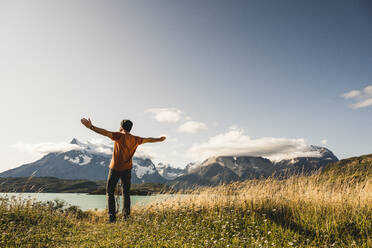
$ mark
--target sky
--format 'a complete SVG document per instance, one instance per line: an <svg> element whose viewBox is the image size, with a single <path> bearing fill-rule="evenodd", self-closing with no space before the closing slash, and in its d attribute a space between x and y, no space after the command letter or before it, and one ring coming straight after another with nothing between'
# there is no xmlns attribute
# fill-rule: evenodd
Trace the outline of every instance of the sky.
<svg viewBox="0 0 372 248"><path fill-rule="evenodd" d="M130 119L135 123L131 133L144 137L168 136L166 142L142 145L137 153L151 157L156 163L163 162L178 167L216 155L257 155L276 160L303 155L314 155L309 149L309 145L326 146L340 159L372 153L372 1L315 0L311 1L281 0L233 1L163 1L136 0L128 1L35 0L31 1L0 0L0 113L1 117L0 142L0 172L37 160L49 152L69 149L72 138L110 145L112 141L85 128L80 122L81 117L90 117L94 125L112 131L118 131L121 119Z"/></svg>

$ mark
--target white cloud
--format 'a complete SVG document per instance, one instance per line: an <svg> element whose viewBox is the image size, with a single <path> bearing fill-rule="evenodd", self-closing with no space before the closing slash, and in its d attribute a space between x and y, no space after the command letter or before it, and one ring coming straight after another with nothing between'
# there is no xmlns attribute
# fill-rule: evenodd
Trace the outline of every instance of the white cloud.
<svg viewBox="0 0 372 248"><path fill-rule="evenodd" d="M320 152L311 150L310 146L306 144L304 139L295 139L279 138L265 137L257 139L252 139L248 136L244 134L244 130L234 127L234 129L230 129L227 133L220 134L210 138L207 142L199 144L195 144L187 151L186 155L190 158L199 161L201 161L209 157L216 156L261 156L276 161L284 159L289 159L297 157L320 157Z"/></svg>
<svg viewBox="0 0 372 248"><path fill-rule="evenodd" d="M176 142L179 140L175 137L172 137L167 134L160 134L159 137L165 136L166 138L165 142L166 141L168 143L172 142Z"/></svg>
<svg viewBox="0 0 372 248"><path fill-rule="evenodd" d="M369 98L364 100L350 105L351 108L355 109L367 107L372 105L372 98Z"/></svg>
<svg viewBox="0 0 372 248"><path fill-rule="evenodd" d="M200 131L208 129L207 125L201 122L191 121L187 121L187 122L181 125L178 129L179 132L190 133L196 133Z"/></svg>
<svg viewBox="0 0 372 248"><path fill-rule="evenodd" d="M112 154L113 150L113 146L111 141L107 140L97 139L92 139L86 142L80 142L80 146L83 148L88 148L93 151L96 152L101 153L105 153L109 155Z"/></svg>
<svg viewBox="0 0 372 248"><path fill-rule="evenodd" d="M177 156L178 154L178 152L176 151L172 151L172 153L170 153L174 156Z"/></svg>
<svg viewBox="0 0 372 248"><path fill-rule="evenodd" d="M173 145L172 148L180 148L185 146L185 144L181 143L177 143Z"/></svg>
<svg viewBox="0 0 372 248"><path fill-rule="evenodd" d="M185 113L178 109L174 108L153 108L145 111L146 113L150 113L154 114L153 118L158 121L161 122L178 122L185 114Z"/></svg>
<svg viewBox="0 0 372 248"><path fill-rule="evenodd" d="M322 140L321 141L322 146L323 145L327 145L328 141L329 140L324 139Z"/></svg>
<svg viewBox="0 0 372 248"><path fill-rule="evenodd" d="M369 96L372 96L372 85L368 86L364 88L364 93Z"/></svg>
<svg viewBox="0 0 372 248"><path fill-rule="evenodd" d="M36 144L31 144L25 143L21 141L22 142L17 142L16 144L12 145L12 147L20 151L24 152L40 154L42 155L47 154L53 152L65 152L76 149L79 150L84 149L80 146L75 144L71 144L66 142L54 143L48 142L44 142Z"/></svg>
<svg viewBox="0 0 372 248"><path fill-rule="evenodd" d="M360 95L360 91L356 90L352 90L352 91L345 93L342 95L345 99L349 99L354 98Z"/></svg>
<svg viewBox="0 0 372 248"><path fill-rule="evenodd" d="M135 156L136 157L152 159L150 160L155 164L157 164L161 162L165 163L169 158L170 155L172 155L170 151L166 153L160 152L158 146L154 146L148 145L149 146L143 145L145 146L139 146L136 151Z"/></svg>
<svg viewBox="0 0 372 248"><path fill-rule="evenodd" d="M34 144L26 143L21 141L11 146L19 151L36 154L43 155L53 152L61 153L73 150L80 150L87 149L91 152L104 153L108 154L112 154L112 144L109 143L100 139L92 139L88 141L81 141L77 140L77 144L73 144L66 142L60 142L56 143L50 142L43 142Z"/></svg>
<svg viewBox="0 0 372 248"><path fill-rule="evenodd" d="M240 130L240 129L237 125L233 124L235 125L231 125L229 128L229 130Z"/></svg>
<svg viewBox="0 0 372 248"><path fill-rule="evenodd" d="M159 155L150 147L143 146L139 146L136 151L135 156L136 157L144 158L147 159L147 158L152 160L158 157Z"/></svg>
<svg viewBox="0 0 372 248"><path fill-rule="evenodd" d="M370 86L365 87L362 92L358 90L353 90L342 95L345 99L353 99L356 101L355 102L349 105L352 109L356 109L368 107L368 106L372 106L372 85L368 85Z"/></svg>
<svg viewBox="0 0 372 248"><path fill-rule="evenodd" d="M166 140L165 141L169 143L172 142L173 143L178 142L178 139L175 137L167 137L166 135Z"/></svg>

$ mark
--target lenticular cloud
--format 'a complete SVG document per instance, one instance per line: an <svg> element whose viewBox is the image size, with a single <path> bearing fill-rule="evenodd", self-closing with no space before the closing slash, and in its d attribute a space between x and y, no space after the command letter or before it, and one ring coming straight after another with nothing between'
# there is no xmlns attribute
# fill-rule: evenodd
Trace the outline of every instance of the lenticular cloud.
<svg viewBox="0 0 372 248"><path fill-rule="evenodd" d="M38 154L43 155L54 152L61 153L73 150L82 150L86 149L92 152L111 154L112 152L112 146L109 145L100 140L96 139L91 140L86 142L82 142L75 139L74 138L75 142L71 143L63 142L55 143L49 142L45 142L34 144L30 144L23 142L19 142L11 146L22 152L34 153Z"/></svg>
<svg viewBox="0 0 372 248"><path fill-rule="evenodd" d="M250 137L244 134L244 129L233 128L227 132L210 138L207 142L193 145L187 152L187 156L195 160L200 161L213 156L261 156L269 159L273 161L278 161L284 159L291 159L297 157L321 157L320 153L311 149L310 145L307 145L304 139L294 139L280 138L266 137L255 139L250 138Z"/></svg>

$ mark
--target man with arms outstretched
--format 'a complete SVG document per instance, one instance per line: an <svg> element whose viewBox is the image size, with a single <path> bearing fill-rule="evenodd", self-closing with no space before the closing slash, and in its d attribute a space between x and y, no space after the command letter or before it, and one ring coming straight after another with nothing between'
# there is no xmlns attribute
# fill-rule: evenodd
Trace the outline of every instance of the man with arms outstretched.
<svg viewBox="0 0 372 248"><path fill-rule="evenodd" d="M144 138L130 134L133 124L130 120L123 120L121 123L119 132L111 132L104 129L93 126L91 120L83 118L81 119L81 123L88 128L97 133L108 137L114 141L114 148L112 157L109 168L109 172L106 187L106 193L108 197L109 217L109 222L116 222L116 217L115 204L114 191L119 178L121 179L123 188L123 217L126 218L130 216L130 193L129 195L131 176L132 158L138 146L145 143L161 142L165 140L165 136L158 138Z"/></svg>

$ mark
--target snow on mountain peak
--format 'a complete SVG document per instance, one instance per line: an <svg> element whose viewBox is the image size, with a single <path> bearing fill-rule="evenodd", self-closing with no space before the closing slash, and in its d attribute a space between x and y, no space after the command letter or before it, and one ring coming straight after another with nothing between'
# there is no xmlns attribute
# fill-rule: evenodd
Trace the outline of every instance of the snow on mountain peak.
<svg viewBox="0 0 372 248"><path fill-rule="evenodd" d="M152 166L142 166L138 164L135 164L133 167L138 178L142 178L143 176L147 174L151 174L155 173L155 168Z"/></svg>
<svg viewBox="0 0 372 248"><path fill-rule="evenodd" d="M108 146L110 145L104 143L103 141L98 139L94 139L89 141L83 142L75 138L74 137L70 143L78 146L82 149L86 150L87 152L94 153L102 153L110 155L112 154L113 150L112 146Z"/></svg>
<svg viewBox="0 0 372 248"><path fill-rule="evenodd" d="M72 163L80 165L86 165L90 163L92 159L93 158L85 154L81 154L73 158L69 157L66 155L64 156L64 160L66 160Z"/></svg>
<svg viewBox="0 0 372 248"><path fill-rule="evenodd" d="M184 169L173 167L168 163L163 163L161 162L156 165L155 164L156 169L161 176L166 179L171 180L172 180L186 173L187 171L188 170Z"/></svg>

